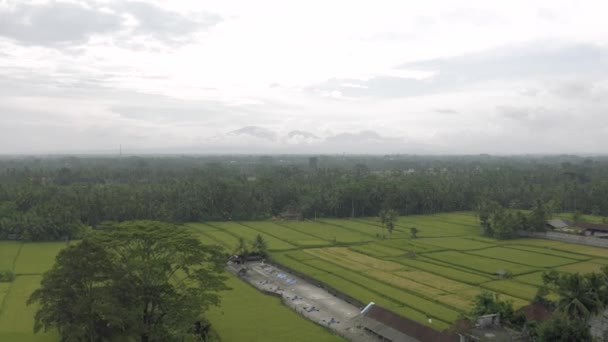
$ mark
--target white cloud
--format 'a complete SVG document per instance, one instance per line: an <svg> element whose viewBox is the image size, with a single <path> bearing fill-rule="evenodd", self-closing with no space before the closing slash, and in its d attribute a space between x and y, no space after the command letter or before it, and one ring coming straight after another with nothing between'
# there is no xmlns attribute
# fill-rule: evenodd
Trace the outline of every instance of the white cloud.
<svg viewBox="0 0 608 342"><path fill-rule="evenodd" d="M202 2L191 0L161 0L128 2L116 0L66 1L0 2L0 131L12 131L0 137L0 153L67 149L73 146L99 151L119 141L141 148L212 146L225 142L209 139L248 126L257 126L287 137L290 131L308 132L322 140L336 134L372 131L395 140L379 140L388 149L397 150L411 146L434 146L441 152L546 150L560 153L565 148L584 152L596 147L588 139L602 141L608 125L606 92L608 81L608 36L604 16L608 6L604 1L577 2L572 0L487 2L482 0L406 2L397 0L366 2L313 0L305 2L222 0ZM230 145L245 151L288 147L296 152L300 143L316 147L319 141L305 134L254 145ZM564 146L549 144L551 134L562 134L571 122L587 124L586 134ZM24 144L13 144L14 132L36 132L35 137L21 134Z"/></svg>

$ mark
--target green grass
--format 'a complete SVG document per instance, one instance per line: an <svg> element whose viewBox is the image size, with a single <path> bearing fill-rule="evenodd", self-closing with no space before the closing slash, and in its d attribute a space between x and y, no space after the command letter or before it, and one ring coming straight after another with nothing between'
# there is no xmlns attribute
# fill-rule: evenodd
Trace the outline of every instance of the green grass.
<svg viewBox="0 0 608 342"><path fill-rule="evenodd" d="M538 288L534 286L521 283L511 280L497 280L499 281L490 282L482 284L481 286L488 289L501 293L508 294L508 295L526 300L532 300L535 296L537 292Z"/></svg>
<svg viewBox="0 0 608 342"><path fill-rule="evenodd" d="M398 258L392 258L390 259L404 265L410 267L423 271L468 284L479 284L493 279L487 275L483 276L475 273L464 271L449 265L441 265L417 259L413 259L406 257L402 257Z"/></svg>
<svg viewBox="0 0 608 342"><path fill-rule="evenodd" d="M57 341L57 337L52 333L41 333L34 335L33 333L34 315L36 310L36 306L27 306L26 302L30 295L39 285L42 276L32 275L26 276L18 276L12 284L5 298L0 314L0 341Z"/></svg>
<svg viewBox="0 0 608 342"><path fill-rule="evenodd" d="M420 243L434 246L439 247L443 249L462 250L472 250L492 247L492 244L482 242L469 239L457 237L453 237L451 238L435 238L417 239L416 241Z"/></svg>
<svg viewBox="0 0 608 342"><path fill-rule="evenodd" d="M543 285L542 276L542 272L536 272L532 273L523 275L513 278L515 280L519 282L522 282L531 285L535 286L539 286Z"/></svg>
<svg viewBox="0 0 608 342"><path fill-rule="evenodd" d="M605 266L599 263L588 261L562 266L555 269L561 272L576 273L582 273L601 272L601 268Z"/></svg>
<svg viewBox="0 0 608 342"><path fill-rule="evenodd" d="M541 247L513 245L504 245L504 247L525 251L535 252L540 254L544 254L556 256L564 258L582 261L587 260L591 257L585 255L570 253L560 250L554 249L550 247Z"/></svg>
<svg viewBox="0 0 608 342"><path fill-rule="evenodd" d="M329 242L312 235L303 233L269 221L265 221L263 222L243 222L243 224L260 232L264 232L275 237L280 238L292 244L299 246L316 246L329 245Z"/></svg>
<svg viewBox="0 0 608 342"><path fill-rule="evenodd" d="M443 252L438 252L425 254L425 256L435 260L438 260L450 264L455 265L490 274L494 274L500 270L505 270L514 275L531 272L537 269L534 267L517 264L506 261L486 258L459 252L451 251L445 251Z"/></svg>
<svg viewBox="0 0 608 342"><path fill-rule="evenodd" d="M467 253L484 257L502 260L505 261L510 261L514 263L524 264L535 267L554 267L577 262L577 260L570 259L544 254L521 250L515 250L510 248L498 247L491 248L477 251L471 251Z"/></svg>
<svg viewBox="0 0 608 342"><path fill-rule="evenodd" d="M55 261L55 257L59 252L59 251L67 246L67 243L63 242L42 242L40 243L24 243L15 264L15 272L17 275L22 274L42 274L51 268Z"/></svg>
<svg viewBox="0 0 608 342"><path fill-rule="evenodd" d="M400 249L387 246L376 243L367 243L369 244L354 246L350 247L350 249L357 252L375 257L384 257L397 256L402 255L407 253L407 249Z"/></svg>
<svg viewBox="0 0 608 342"><path fill-rule="evenodd" d="M212 223L208 223L209 226L215 227L227 233L243 238L246 242L252 243L255 239L257 235L261 235L267 243L268 249L271 250L282 250L293 249L295 246L283 240L274 237L243 225L235 222L214 222Z"/></svg>
<svg viewBox="0 0 608 342"><path fill-rule="evenodd" d="M369 299L365 298L361 298L360 294L355 292L350 293L342 287L338 287L347 294L364 302L372 301L377 302L374 298L384 297L394 302L404 305L422 312L429 316L437 318L447 323L455 321L460 313L451 308L445 306L431 299L422 297L410 292L405 291L389 284L371 278L364 273L344 269L335 264L329 262L317 260L303 262L309 265L320 268L334 276L337 276L351 283L358 285L374 292L375 296ZM323 275L321 275L319 280L323 281ZM426 324L424 321L420 323Z"/></svg>
<svg viewBox="0 0 608 342"><path fill-rule="evenodd" d="M223 342L258 341L279 341L302 342L314 341L327 342L336 342L344 340L318 325L299 316L296 312L281 304L280 299L262 294L254 288L235 277L231 276L227 284L233 289L223 293L221 307L212 309L208 312L207 316L212 324L213 329L218 332Z"/></svg>
<svg viewBox="0 0 608 342"><path fill-rule="evenodd" d="M15 260L21 246L21 244L17 242L0 241L0 271L7 270L13 270Z"/></svg>
<svg viewBox="0 0 608 342"><path fill-rule="evenodd" d="M282 222L282 225L291 229L304 233L312 235L327 241L341 243L349 243L374 240L373 238L367 235L341 227L335 225L327 224L321 222L303 221Z"/></svg>

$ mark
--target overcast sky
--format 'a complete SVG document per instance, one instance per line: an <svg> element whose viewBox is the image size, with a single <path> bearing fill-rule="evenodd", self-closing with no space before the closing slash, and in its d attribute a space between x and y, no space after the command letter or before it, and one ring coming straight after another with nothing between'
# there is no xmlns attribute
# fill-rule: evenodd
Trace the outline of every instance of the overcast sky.
<svg viewBox="0 0 608 342"><path fill-rule="evenodd" d="M0 154L113 152L122 144L125 152L244 153L498 153L607 153L608 147L608 4L605 0L413 1L354 1L176 0L136 1L88 0L50 1L0 0Z"/></svg>

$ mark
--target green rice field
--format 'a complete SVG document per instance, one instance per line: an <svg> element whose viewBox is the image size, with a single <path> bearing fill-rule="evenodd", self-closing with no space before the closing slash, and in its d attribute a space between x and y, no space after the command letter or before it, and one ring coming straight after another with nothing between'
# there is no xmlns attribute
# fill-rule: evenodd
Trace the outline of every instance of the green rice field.
<svg viewBox="0 0 608 342"><path fill-rule="evenodd" d="M321 219L317 221L206 222L185 224L203 243L223 246L227 252L233 251L240 237L250 244L258 233L267 241L271 259L278 263L314 278L364 303L372 301L402 315L439 330L448 329L458 317L471 309L473 298L483 291L492 291L513 302L516 308L527 305L542 283L542 271L554 269L563 272L594 272L608 264L608 249L537 239L520 239L501 241L480 236L476 218L469 212L400 217L394 232L390 234L383 230L377 218L335 219ZM223 304L209 313L212 323L224 341L258 340L262 341L333 341L339 338L303 319L279 303L276 299L261 294L232 277L229 284L234 290L223 294ZM16 282L0 285L0 341L56 341L54 334L32 334L34 308L26 307L24 301L38 285L42 273L52 265L54 256L66 243L18 243L0 242L0 268L15 270L17 274ZM418 238L411 238L410 227L418 228ZM506 271L509 275L503 279L497 271ZM239 329L232 329L233 322L239 322Z"/></svg>

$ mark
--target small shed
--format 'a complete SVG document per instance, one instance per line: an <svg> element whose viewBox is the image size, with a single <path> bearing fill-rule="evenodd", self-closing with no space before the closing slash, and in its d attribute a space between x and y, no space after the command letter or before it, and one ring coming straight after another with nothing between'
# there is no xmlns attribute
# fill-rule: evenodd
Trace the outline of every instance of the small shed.
<svg viewBox="0 0 608 342"><path fill-rule="evenodd" d="M573 225L572 224L569 220L560 218L556 219L552 219L547 221L547 226L551 229L562 229L569 228Z"/></svg>
<svg viewBox="0 0 608 342"><path fill-rule="evenodd" d="M504 269L501 269L495 272L497 276L498 275L501 278L507 278L509 276L509 272L508 271Z"/></svg>

